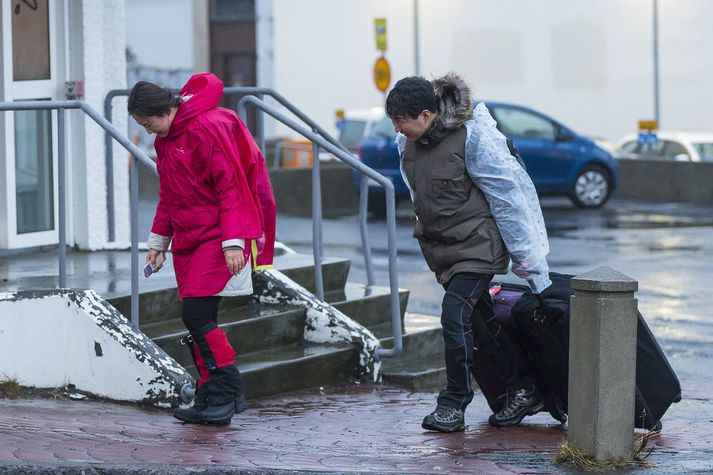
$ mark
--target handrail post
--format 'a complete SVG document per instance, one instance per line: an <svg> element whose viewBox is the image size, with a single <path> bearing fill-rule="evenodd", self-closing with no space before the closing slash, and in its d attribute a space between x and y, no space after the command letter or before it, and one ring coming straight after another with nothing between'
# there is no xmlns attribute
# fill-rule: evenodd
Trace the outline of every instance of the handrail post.
<svg viewBox="0 0 713 475"><path fill-rule="evenodd" d="M367 214L368 210L368 187L369 177L362 174L360 182L359 207L359 213L360 229L365 262L365 267L367 280L367 284L370 286L374 285L374 280L370 247L367 245L368 241Z"/></svg>
<svg viewBox="0 0 713 475"><path fill-rule="evenodd" d="M320 166L319 161L319 147L317 143L313 141L312 153L313 157L312 162L312 208L313 230L313 243L314 265L315 283L316 295L319 300L324 301L324 290L322 270L322 214L321 191ZM316 134L316 129L312 131Z"/></svg>
<svg viewBox="0 0 713 475"><path fill-rule="evenodd" d="M132 155L131 161L130 178L130 210L131 242L131 324L134 329L139 330L139 303L138 280L139 276L138 235L138 160Z"/></svg>
<svg viewBox="0 0 713 475"><path fill-rule="evenodd" d="M257 116L257 129L259 134L258 145L261 151L266 158L267 156L267 151L265 147L265 135L264 114L258 111ZM264 100L264 96L262 93L258 93L257 96L260 100Z"/></svg>
<svg viewBox="0 0 713 475"><path fill-rule="evenodd" d="M375 355L379 358L394 356L399 353L403 348L402 331L398 282L397 266L396 227L395 204L395 190L392 182L388 182L385 187L387 227L389 258L390 297L392 312L392 325L394 336L394 346L389 349L378 348Z"/></svg>
<svg viewBox="0 0 713 475"><path fill-rule="evenodd" d="M106 169L105 173L105 177L107 185L107 209L108 231L108 240L113 243L116 239L115 226L115 207L113 163L113 149L112 138L108 131L105 130L105 165ZM113 122L112 113L113 107L112 100L114 95L108 95L105 99L104 108L105 117L109 122Z"/></svg>
<svg viewBox="0 0 713 475"><path fill-rule="evenodd" d="M58 222L59 280L59 288L67 288L66 256L66 167L65 144L65 108L57 108L58 145Z"/></svg>

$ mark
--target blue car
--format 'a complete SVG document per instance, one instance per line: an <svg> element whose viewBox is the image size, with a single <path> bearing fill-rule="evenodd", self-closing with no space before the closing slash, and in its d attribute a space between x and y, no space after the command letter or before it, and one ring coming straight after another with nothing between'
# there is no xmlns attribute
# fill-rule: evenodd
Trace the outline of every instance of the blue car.
<svg viewBox="0 0 713 475"><path fill-rule="evenodd" d="M618 177L617 163L610 153L590 139L580 135L550 117L525 107L505 103L485 102L498 125L498 129L516 145L539 195L544 196L568 196L576 206L583 208L599 208L606 202L617 185ZM362 140L359 152L361 161L393 181L397 199L409 197L409 192L400 173L398 150L394 142L395 134L390 120L385 116L372 125L366 137ZM370 189L370 209L380 214L384 214L383 188L375 184ZM354 179L358 188L360 177L357 172Z"/></svg>

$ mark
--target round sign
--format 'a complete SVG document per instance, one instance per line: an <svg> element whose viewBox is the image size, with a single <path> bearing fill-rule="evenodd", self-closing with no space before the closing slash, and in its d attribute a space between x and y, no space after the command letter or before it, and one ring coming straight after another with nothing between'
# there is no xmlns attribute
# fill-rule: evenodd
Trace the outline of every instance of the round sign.
<svg viewBox="0 0 713 475"><path fill-rule="evenodd" d="M374 81L376 86L379 91L384 92L388 89L391 80L391 76L390 65L384 57L379 57L376 61L374 65Z"/></svg>

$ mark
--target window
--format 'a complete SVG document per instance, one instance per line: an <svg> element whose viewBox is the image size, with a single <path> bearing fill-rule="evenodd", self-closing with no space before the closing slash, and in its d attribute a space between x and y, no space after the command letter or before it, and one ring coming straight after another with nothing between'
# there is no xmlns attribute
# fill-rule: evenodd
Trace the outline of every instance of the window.
<svg viewBox="0 0 713 475"><path fill-rule="evenodd" d="M43 80L50 79L50 57L48 0L13 0L11 16L12 28L12 47L13 77L14 81L35 80Z"/></svg>
<svg viewBox="0 0 713 475"><path fill-rule="evenodd" d="M383 118L373 123L373 124L369 133L369 137L374 138L379 138L394 141L396 137L396 133L394 129L393 125L390 119L386 115Z"/></svg>
<svg viewBox="0 0 713 475"><path fill-rule="evenodd" d="M210 15L212 21L255 21L255 0L211 0L210 7Z"/></svg>
<svg viewBox="0 0 713 475"><path fill-rule="evenodd" d="M31 111L18 111L14 112L15 124L15 169L16 191L17 234L45 231L52 230L54 226L53 180L51 128L51 111L46 110Z"/></svg>
<svg viewBox="0 0 713 475"><path fill-rule="evenodd" d="M669 160L673 160L677 156L683 154L689 156L688 160L690 160L690 154L683 145L677 142L671 141L665 141L666 145L665 152L665 158Z"/></svg>
<svg viewBox="0 0 713 475"><path fill-rule="evenodd" d="M339 141L348 147L355 147L359 145L363 139L367 124L365 120L346 119L340 127Z"/></svg>
<svg viewBox="0 0 713 475"><path fill-rule="evenodd" d="M693 146L699 154L701 161L713 162L713 141L708 143L694 143Z"/></svg>
<svg viewBox="0 0 713 475"><path fill-rule="evenodd" d="M666 141L659 140L652 144L642 144L640 148L637 151L637 158L640 158L650 160L662 160L664 157L663 153L666 143Z"/></svg>
<svg viewBox="0 0 713 475"><path fill-rule="evenodd" d="M557 134L557 127L550 121L532 113L518 109L505 107L497 107L492 110L498 123L500 129L507 137L520 137L532 139L548 140L555 141Z"/></svg>

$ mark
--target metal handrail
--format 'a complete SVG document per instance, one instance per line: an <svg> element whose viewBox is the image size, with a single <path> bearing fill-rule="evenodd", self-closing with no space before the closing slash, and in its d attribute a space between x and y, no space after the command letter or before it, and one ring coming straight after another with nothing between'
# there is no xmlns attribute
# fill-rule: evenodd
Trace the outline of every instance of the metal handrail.
<svg viewBox="0 0 713 475"><path fill-rule="evenodd" d="M402 336L397 267L395 193L393 182L361 162L350 153L346 153L338 147L330 143L315 132L307 130L252 94L244 97L239 101L238 108L239 114L244 117L247 104L251 104L259 110L266 113L314 143L316 147L322 147L358 171L363 175L362 182L368 177L384 187L386 198L386 212L388 243L390 292L392 327L394 338L394 346L390 349L378 348L376 354L378 358L393 356L399 353L402 348ZM319 197L319 173L318 159L313 159L317 176L315 180L313 172L313 212L319 212L312 218L315 225L314 236L321 239L321 202L315 204Z"/></svg>
<svg viewBox="0 0 713 475"><path fill-rule="evenodd" d="M313 120L283 96L271 88L259 87L227 87L223 91L224 95L254 95L261 99L266 95L271 97L309 126L314 131L330 143L347 154L352 155L351 151L329 134ZM364 256L367 281L368 286L374 285L373 269L367 229L368 193L368 180L360 186L359 217L360 234ZM105 138L105 151L107 191L109 241L115 241L115 218L113 176L113 151L108 133ZM323 301L324 294L321 264L322 251L321 242L321 236L314 235L313 240L313 252L315 259L315 272L316 295ZM130 89L119 89L108 91L104 101L104 116L108 121L112 122L112 100L118 96L126 96L130 95ZM261 151L265 152L265 143L264 122L260 113L258 119L259 136L258 141ZM313 150L313 164L318 167L318 158L319 148L315 146ZM319 202L321 207L321 192ZM317 169L316 176L320 176ZM316 175L313 169L313 177Z"/></svg>
<svg viewBox="0 0 713 475"><path fill-rule="evenodd" d="M84 101L76 100L64 101L32 101L0 102L0 111L43 110L57 110L58 132L58 198L59 218L58 223L59 245L59 288L66 288L66 209L65 122L65 109L80 109L91 118L132 155L132 164L130 176L130 192L131 254L131 323L133 328L138 329L139 323L138 279L139 275L138 250L138 163L143 164L156 174L156 166L153 161L105 118ZM111 148L111 140L108 147Z"/></svg>

